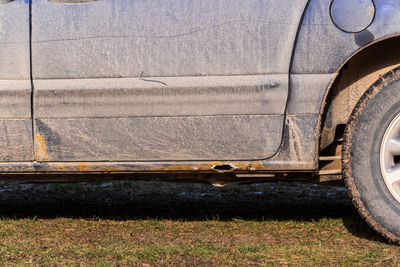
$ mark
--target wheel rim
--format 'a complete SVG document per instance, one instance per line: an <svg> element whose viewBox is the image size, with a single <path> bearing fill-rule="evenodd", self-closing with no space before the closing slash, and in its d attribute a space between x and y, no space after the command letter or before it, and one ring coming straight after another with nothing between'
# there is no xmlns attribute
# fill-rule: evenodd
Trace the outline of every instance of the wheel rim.
<svg viewBox="0 0 400 267"><path fill-rule="evenodd" d="M380 166L382 175L386 185L388 189L395 199L400 203L400 114L398 114L393 120L387 129L384 136L381 144L380 155Z"/></svg>

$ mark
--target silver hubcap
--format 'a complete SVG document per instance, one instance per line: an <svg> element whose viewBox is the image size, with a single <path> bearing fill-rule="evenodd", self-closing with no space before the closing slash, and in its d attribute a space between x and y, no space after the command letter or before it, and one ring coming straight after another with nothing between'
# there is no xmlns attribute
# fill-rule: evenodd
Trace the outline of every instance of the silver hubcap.
<svg viewBox="0 0 400 267"><path fill-rule="evenodd" d="M380 151L380 162L381 172L387 187L395 199L400 203L400 113L391 123L387 129L383 138Z"/></svg>

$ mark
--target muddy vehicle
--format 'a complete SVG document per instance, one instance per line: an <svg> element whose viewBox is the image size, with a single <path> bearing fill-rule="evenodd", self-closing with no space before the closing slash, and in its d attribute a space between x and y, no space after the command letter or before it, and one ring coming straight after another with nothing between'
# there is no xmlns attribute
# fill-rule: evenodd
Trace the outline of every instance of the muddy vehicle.
<svg viewBox="0 0 400 267"><path fill-rule="evenodd" d="M400 67L400 0L386 0L134 0L0 0L0 171L2 178L24 181L69 181L97 179L103 175L109 179L118 179L128 172L134 177L175 181L207 182L217 185L285 180L318 183L344 182L359 212L372 227L392 242L400 243Z"/></svg>

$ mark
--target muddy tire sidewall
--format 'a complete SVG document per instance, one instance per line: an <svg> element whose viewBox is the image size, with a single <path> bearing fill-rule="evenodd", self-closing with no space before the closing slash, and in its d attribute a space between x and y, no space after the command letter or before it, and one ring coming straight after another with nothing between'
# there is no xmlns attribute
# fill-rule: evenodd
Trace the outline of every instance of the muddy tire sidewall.
<svg viewBox="0 0 400 267"><path fill-rule="evenodd" d="M345 179L348 179L347 184L354 201L359 202L358 205L361 214L373 228L389 239L396 242L400 242L400 204L391 194L386 185L381 172L380 163L380 154L381 144L386 131L392 121L400 112L400 78L386 83L381 83L378 92L374 93L372 89L367 96L360 100L365 102L357 105L358 111L355 112L353 119L353 124L348 126L353 128L347 130L347 134L351 134L351 143L346 145L348 150L348 163L343 165L349 169L345 170Z"/></svg>

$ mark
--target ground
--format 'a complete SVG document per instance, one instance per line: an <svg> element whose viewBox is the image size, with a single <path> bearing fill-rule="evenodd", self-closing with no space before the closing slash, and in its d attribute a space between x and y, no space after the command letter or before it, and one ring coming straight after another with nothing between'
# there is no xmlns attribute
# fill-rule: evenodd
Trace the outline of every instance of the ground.
<svg viewBox="0 0 400 267"><path fill-rule="evenodd" d="M280 183L226 186L222 188L196 184L172 184L160 182L127 182L60 184L20 184L3 181L0 185L0 262L9 265L47 264L70 265L125 265L150 266L154 265L189 266L300 265L400 265L400 248L383 240L364 223L355 210L344 188L295 183Z"/></svg>

